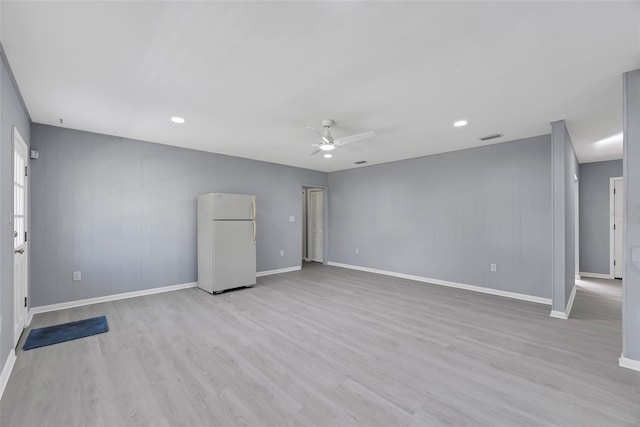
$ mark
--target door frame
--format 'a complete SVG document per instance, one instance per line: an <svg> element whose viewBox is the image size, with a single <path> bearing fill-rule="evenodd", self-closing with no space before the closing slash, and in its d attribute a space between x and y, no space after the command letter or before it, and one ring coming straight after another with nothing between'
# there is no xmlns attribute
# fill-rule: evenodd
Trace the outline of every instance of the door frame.
<svg viewBox="0 0 640 427"><path fill-rule="evenodd" d="M610 258L609 263L610 269L609 276L610 280L615 278L615 268L614 264L615 254L615 232L613 228L614 227L616 211L615 213L615 197L614 193L615 185L615 181L619 180L624 182L624 177L610 177L609 194L610 198L609 209L609 223L610 245Z"/></svg>
<svg viewBox="0 0 640 427"><path fill-rule="evenodd" d="M24 140L16 127L12 127L12 157L15 157L16 145L18 144L23 146L25 153L25 164L28 172L30 165L29 147ZM23 295L29 302L29 249L28 238L26 238L24 244L24 260L25 266ZM29 178L28 173L25 175L24 198L24 231L28 233L29 227ZM17 345L21 336L25 329L29 326L28 305L24 303L24 326L16 338L16 313L14 313L12 321L14 333L14 345ZM15 295L15 276L12 281L14 294L13 298L14 308L18 305L23 306L22 301L16 301L17 295ZM14 204L12 203L11 213L12 227L14 224ZM15 167L12 161L12 177L15 172L14 169ZM14 247L12 241L12 249Z"/></svg>
<svg viewBox="0 0 640 427"><path fill-rule="evenodd" d="M579 177L574 173L574 182L575 184L574 189L575 193L574 202L575 207L574 210L574 214L575 242L574 240L575 246L574 252L575 258L575 279L580 280L581 278L580 271L580 221L579 208L580 198Z"/></svg>
<svg viewBox="0 0 640 427"><path fill-rule="evenodd" d="M307 190L318 189L323 191L323 265L328 265L328 244L329 240L328 233L329 229L328 212L328 187L325 185L305 185L302 185L301 195L304 194L304 197L308 197ZM301 247L304 240L302 234L307 233L308 224L307 222L305 227L300 227L300 241ZM301 203L301 218L304 225L306 220L302 217L305 215L304 208ZM307 201L303 200L304 204L306 205Z"/></svg>

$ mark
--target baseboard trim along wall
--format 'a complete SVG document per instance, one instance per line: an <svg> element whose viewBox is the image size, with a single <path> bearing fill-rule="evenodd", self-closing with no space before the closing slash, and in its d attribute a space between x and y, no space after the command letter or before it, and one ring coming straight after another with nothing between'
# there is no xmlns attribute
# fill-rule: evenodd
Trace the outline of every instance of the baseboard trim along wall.
<svg viewBox="0 0 640 427"><path fill-rule="evenodd" d="M197 282L187 283L160 287L143 290L98 297L61 303L35 307L30 308L26 324L26 327L30 325L34 314L36 314L95 304L155 294L197 287ZM301 266L293 266L293 267L257 272L256 277L301 270Z"/></svg>
<svg viewBox="0 0 640 427"><path fill-rule="evenodd" d="M6 361L0 374L0 400L6 387L17 358L16 354L14 349L11 349Z"/></svg>
<svg viewBox="0 0 640 427"><path fill-rule="evenodd" d="M328 265L367 272L379 274L406 279L415 281L428 283L436 285L449 287L467 290L482 293L510 298L547 305L551 305L551 299L547 298L511 292L477 286L446 281L418 276L375 269L371 268L333 262L329 262Z"/></svg>
<svg viewBox="0 0 640 427"><path fill-rule="evenodd" d="M566 320L569 318L570 314L575 298L578 286L574 285L564 312L555 310L551 310L550 317Z"/></svg>
<svg viewBox="0 0 640 427"><path fill-rule="evenodd" d="M619 359L619 366L637 371L640 371L640 361L631 359L624 357L621 353L621 357Z"/></svg>
<svg viewBox="0 0 640 427"><path fill-rule="evenodd" d="M550 317L566 320L568 319L568 317L566 313L561 311L553 310L550 313Z"/></svg>
<svg viewBox="0 0 640 427"><path fill-rule="evenodd" d="M283 273L302 270L300 265L296 266L283 268L259 272L256 273L256 277L260 277L270 275Z"/></svg>
<svg viewBox="0 0 640 427"><path fill-rule="evenodd" d="M612 277L608 274L593 273L585 272L580 272L580 276L583 277L590 278L607 279L611 279Z"/></svg>
<svg viewBox="0 0 640 427"><path fill-rule="evenodd" d="M198 282L190 282L192 283L187 283L154 288L105 296L86 299L67 302L48 305L43 306L33 307L29 310L29 315L27 323L29 325L34 314L42 313L77 307L125 299L173 291L196 287Z"/></svg>

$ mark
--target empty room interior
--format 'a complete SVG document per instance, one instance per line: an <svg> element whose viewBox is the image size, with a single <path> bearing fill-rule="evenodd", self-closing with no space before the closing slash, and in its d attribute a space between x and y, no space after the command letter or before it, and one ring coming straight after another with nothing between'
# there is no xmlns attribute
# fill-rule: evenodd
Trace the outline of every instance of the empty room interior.
<svg viewBox="0 0 640 427"><path fill-rule="evenodd" d="M0 426L239 426L331 426L460 425L639 426L640 416L640 1L460 2L2 1L0 11Z"/></svg>

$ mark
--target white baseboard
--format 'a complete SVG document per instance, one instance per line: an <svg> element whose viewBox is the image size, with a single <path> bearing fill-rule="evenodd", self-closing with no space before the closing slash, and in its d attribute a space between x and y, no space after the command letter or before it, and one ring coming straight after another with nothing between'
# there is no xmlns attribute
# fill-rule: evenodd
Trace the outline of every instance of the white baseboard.
<svg viewBox="0 0 640 427"><path fill-rule="evenodd" d="M16 354L14 349L11 349L6 361L0 374L0 398L1 398L5 389L9 379L17 358Z"/></svg>
<svg viewBox="0 0 640 427"><path fill-rule="evenodd" d="M265 271L258 272L256 273L256 277L260 277L270 275L283 273L301 270L301 266L295 266L291 267L288 267L284 268Z"/></svg>
<svg viewBox="0 0 640 427"><path fill-rule="evenodd" d="M613 279L611 278L613 277L608 274L593 273L585 272L580 272L580 276L584 278L584 277L589 278L608 279Z"/></svg>
<svg viewBox="0 0 640 427"><path fill-rule="evenodd" d="M191 282L193 283L188 283L161 287L111 295L86 299L67 302L41 306L30 308L28 317L29 323L34 314L42 313L77 307L125 299L173 291L196 287L198 282Z"/></svg>
<svg viewBox="0 0 640 427"><path fill-rule="evenodd" d="M564 312L556 310L551 310L550 317L562 319L566 320L569 318L570 314L575 298L577 290L577 286L574 286L571 293L565 308Z"/></svg>
<svg viewBox="0 0 640 427"><path fill-rule="evenodd" d="M550 317L562 319L567 320L568 318L567 314L565 312L554 310L553 309L550 313Z"/></svg>
<svg viewBox="0 0 640 427"><path fill-rule="evenodd" d="M619 366L637 371L640 371L640 360L636 360L627 358L625 357L621 353L621 357L619 359Z"/></svg>
<svg viewBox="0 0 640 427"><path fill-rule="evenodd" d="M449 287L505 297L515 299L547 305L551 305L551 299L506 291L465 284L458 283L435 279L393 272L358 266L333 262L329 262L328 265L362 271L379 274L432 284Z"/></svg>
<svg viewBox="0 0 640 427"><path fill-rule="evenodd" d="M577 290L577 286L574 284L573 288L568 301L566 305L565 311L567 318L571 315L570 314L575 298Z"/></svg>
<svg viewBox="0 0 640 427"><path fill-rule="evenodd" d="M94 304L155 294L197 287L197 282L188 283L154 288L143 290L98 297L61 303L35 307L30 308L27 317L27 326L30 325L34 314L42 313L83 306ZM300 270L302 266L294 266L285 268L259 272L256 273L256 277L264 276Z"/></svg>

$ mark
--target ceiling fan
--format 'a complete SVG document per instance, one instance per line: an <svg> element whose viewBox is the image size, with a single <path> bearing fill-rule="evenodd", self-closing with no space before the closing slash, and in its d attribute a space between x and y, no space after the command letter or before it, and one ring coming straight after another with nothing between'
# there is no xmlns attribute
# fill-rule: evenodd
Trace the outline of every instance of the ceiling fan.
<svg viewBox="0 0 640 427"><path fill-rule="evenodd" d="M309 144L278 144L280 145L311 146L317 148L309 155L314 155L322 151L328 152L333 150L337 147L371 138L376 136L375 132L371 131L338 138L334 138L331 133L330 128L336 123L331 119L326 119L321 121L321 124L324 129L321 131L312 127L307 127L308 129L316 131L321 138L319 143Z"/></svg>

